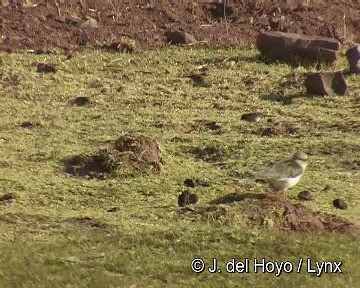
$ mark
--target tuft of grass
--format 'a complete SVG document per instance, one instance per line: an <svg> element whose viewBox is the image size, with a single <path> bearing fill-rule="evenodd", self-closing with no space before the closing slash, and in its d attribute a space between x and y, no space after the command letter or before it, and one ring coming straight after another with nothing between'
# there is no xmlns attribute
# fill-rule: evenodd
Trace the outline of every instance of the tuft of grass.
<svg viewBox="0 0 360 288"><path fill-rule="evenodd" d="M72 59L62 55L0 54L0 196L11 193L15 200L1 203L0 222L0 239L2 255L0 262L0 281L3 287L48 287L50 282L55 287L147 287L232 287L239 286L266 287L355 287L360 280L359 237L352 235L320 235L280 232L273 228L273 217L282 211L263 216L264 222L258 227L250 226L238 210L221 203L209 212L208 203L231 193L266 193L268 187L235 176L248 174L280 158L287 157L298 149L310 154L310 164L298 185L284 194L297 203L297 193L310 190L316 199L302 204L312 210L337 215L360 225L359 145L360 141L358 105L354 99L360 94L360 83L356 75L347 76L349 96L317 97L305 94L302 74L317 67L314 63L295 68L285 63L262 63L256 50L170 48L130 54L116 54L87 51L74 53ZM140 133L155 139L159 144L164 162L160 174L149 173L101 179L69 176L64 170L63 160L78 155L93 155L126 133ZM315 277L304 269L299 273L282 274L278 277L270 273L229 274L225 272L213 274L206 272L197 275L191 269L191 260L200 256L208 266L216 257L223 270L226 262L232 259L254 258L297 263L300 258L310 258L314 261L342 261L343 274L325 274L321 277ZM208 212L200 215L188 214L177 207L177 196L184 190L183 181L187 178L201 179L210 183L210 187L196 187L190 191L200 196L196 208ZM203 64L207 64L212 86L196 87L184 76ZM258 110L270 116L255 123L241 120L241 114ZM58 69L56 74L37 73L33 63L54 63ZM82 106L68 105L78 94L90 98L92 105ZM348 210L337 210L332 205L332 200L341 197L348 203ZM194 123L216 123L222 129L200 129L194 129ZM25 121L38 124L30 129L17 125ZM338 68L348 68L345 59L339 59ZM105 166L111 170L111 159L106 157ZM260 135L266 129L272 133Z"/></svg>

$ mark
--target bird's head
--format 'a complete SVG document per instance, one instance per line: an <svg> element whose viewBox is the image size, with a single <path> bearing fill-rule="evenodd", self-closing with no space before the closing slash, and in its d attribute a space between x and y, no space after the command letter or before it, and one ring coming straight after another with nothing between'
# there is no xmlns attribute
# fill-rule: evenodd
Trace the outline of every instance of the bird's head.
<svg viewBox="0 0 360 288"><path fill-rule="evenodd" d="M308 155L306 153L299 151L295 153L292 158L295 160L299 160L304 161L308 160Z"/></svg>

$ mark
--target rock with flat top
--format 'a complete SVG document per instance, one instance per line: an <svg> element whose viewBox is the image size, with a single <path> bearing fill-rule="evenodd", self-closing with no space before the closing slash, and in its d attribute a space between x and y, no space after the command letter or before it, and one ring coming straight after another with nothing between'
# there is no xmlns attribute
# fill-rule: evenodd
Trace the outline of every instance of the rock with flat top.
<svg viewBox="0 0 360 288"><path fill-rule="evenodd" d="M305 58L316 61L333 62L337 59L337 52L340 48L340 44L338 40L330 38L320 37L301 35L293 33L287 33L276 31L271 31L267 32L262 32L258 35L257 42L257 46L264 57L274 60L287 60L293 58L293 56L300 56L301 58Z"/></svg>
<svg viewBox="0 0 360 288"><path fill-rule="evenodd" d="M345 95L347 91L347 84L343 74L340 70L336 72L321 72L309 73L306 78L305 83L306 89L309 94L322 95L335 95L333 94L341 95Z"/></svg>

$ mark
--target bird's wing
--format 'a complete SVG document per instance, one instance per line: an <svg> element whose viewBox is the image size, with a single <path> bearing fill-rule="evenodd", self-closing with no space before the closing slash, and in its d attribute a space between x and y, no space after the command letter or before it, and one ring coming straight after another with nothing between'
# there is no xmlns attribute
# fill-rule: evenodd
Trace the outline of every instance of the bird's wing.
<svg viewBox="0 0 360 288"><path fill-rule="evenodd" d="M279 161L268 167L255 173L255 176L261 179L275 179L290 178L294 178L302 174L303 170L296 162L291 159L287 160L283 160Z"/></svg>

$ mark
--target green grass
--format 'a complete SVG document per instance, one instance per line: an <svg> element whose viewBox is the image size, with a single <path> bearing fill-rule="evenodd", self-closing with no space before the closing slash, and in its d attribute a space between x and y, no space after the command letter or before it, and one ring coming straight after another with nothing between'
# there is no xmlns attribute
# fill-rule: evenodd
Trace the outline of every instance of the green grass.
<svg viewBox="0 0 360 288"><path fill-rule="evenodd" d="M360 195L359 159L360 129L359 104L354 99L360 95L360 82L358 76L347 76L349 96L309 97L301 84L290 75L313 70L316 65L296 68L282 63L267 65L258 60L258 52L251 50L219 50L179 48L135 54L109 54L91 51L74 54L70 60L60 55L0 54L0 196L12 192L17 201L1 203L0 217L0 279L1 287L293 287L357 287L360 280L360 241L356 235L318 235L280 232L270 228L250 226L239 216L228 221L181 213L177 205L177 196L185 189L181 183L187 178L199 178L210 182L212 186L192 189L201 198L198 207L206 207L209 201L233 192L265 192L268 187L243 180L233 181L237 174L251 172L300 149L310 154L310 164L300 183L284 194L295 202L299 191L311 190L316 200L303 204L313 210L334 214L360 225ZM71 177L64 172L63 160L76 155L93 153L112 144L118 137L127 132L139 132L154 138L159 142L165 163L160 175L147 174L133 178L123 177L102 180ZM291 261L296 264L301 257L319 261L342 261L343 274L325 274L321 277L315 277L305 272L279 275L251 272L247 274L209 273L195 274L189 265L195 257L201 257L209 264L214 256L222 266L233 258L264 258L274 261ZM261 131L273 124L265 120L257 123L244 122L240 118L243 113L257 110L268 113L277 124L278 134L271 137L260 136ZM209 63L211 87L194 87L190 79L182 77L204 63ZM222 154L206 162L194 158L190 151L215 146ZM55 62L59 71L55 74L39 74L33 62ZM89 96L94 105L79 107L69 105L69 100L79 95ZM348 210L336 210L331 201L339 196L348 203ZM215 121L221 125L220 131L210 131L198 120ZM24 120L40 124L31 130L16 125ZM347 68L345 59L341 59L338 68ZM111 207L119 207L117 212L106 212ZM225 166L214 165L217 160L224 162ZM81 216L92 219L80 221Z"/></svg>

